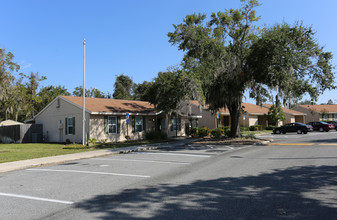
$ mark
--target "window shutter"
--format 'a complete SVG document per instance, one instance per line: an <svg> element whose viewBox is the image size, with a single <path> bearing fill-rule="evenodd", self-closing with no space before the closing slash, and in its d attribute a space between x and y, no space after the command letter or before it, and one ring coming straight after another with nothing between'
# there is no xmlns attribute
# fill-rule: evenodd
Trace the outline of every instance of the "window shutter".
<svg viewBox="0 0 337 220"><path fill-rule="evenodd" d="M105 134L108 134L108 117L106 116L104 116L104 130Z"/></svg>
<svg viewBox="0 0 337 220"><path fill-rule="evenodd" d="M65 118L65 135L68 135L68 127L67 124L68 126L67 118Z"/></svg>
<svg viewBox="0 0 337 220"><path fill-rule="evenodd" d="M143 130L146 131L146 117L144 115L143 120Z"/></svg>
<svg viewBox="0 0 337 220"><path fill-rule="evenodd" d="M73 124L73 133L75 136L75 117L72 118ZM84 126L85 126L85 125L84 124Z"/></svg>
<svg viewBox="0 0 337 220"><path fill-rule="evenodd" d="M117 120L117 134L120 134L120 118L118 115Z"/></svg>
<svg viewBox="0 0 337 220"><path fill-rule="evenodd" d="M136 117L132 116L132 133L135 133L135 118Z"/></svg>

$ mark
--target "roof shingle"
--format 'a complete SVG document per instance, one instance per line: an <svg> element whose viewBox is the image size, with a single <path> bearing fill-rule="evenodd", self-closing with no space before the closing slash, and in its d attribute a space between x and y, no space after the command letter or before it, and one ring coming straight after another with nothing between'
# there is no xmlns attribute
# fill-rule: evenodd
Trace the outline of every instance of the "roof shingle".
<svg viewBox="0 0 337 220"><path fill-rule="evenodd" d="M286 108L282 107L283 112L286 113L294 115L306 115L306 114L301 112ZM269 109L272 104L263 104L263 106L267 107Z"/></svg>
<svg viewBox="0 0 337 220"><path fill-rule="evenodd" d="M243 109L245 111L250 114L268 114L268 108L261 106L249 103L242 103L241 106ZM229 114L229 110L227 108L225 109L223 108L219 110L220 113L225 114Z"/></svg>
<svg viewBox="0 0 337 220"><path fill-rule="evenodd" d="M154 105L153 105L148 102L143 101L125 100L116 99L94 98L87 98L86 96L85 101L85 108L89 111L93 113L93 112L104 113L144 113L148 114L153 113L158 113L158 112L154 107ZM65 96L60 96L63 98L81 107L83 106L83 98L81 97Z"/></svg>
<svg viewBox="0 0 337 220"><path fill-rule="evenodd" d="M337 113L337 105L333 104L335 105L299 105L304 108L310 109L317 112L333 113Z"/></svg>

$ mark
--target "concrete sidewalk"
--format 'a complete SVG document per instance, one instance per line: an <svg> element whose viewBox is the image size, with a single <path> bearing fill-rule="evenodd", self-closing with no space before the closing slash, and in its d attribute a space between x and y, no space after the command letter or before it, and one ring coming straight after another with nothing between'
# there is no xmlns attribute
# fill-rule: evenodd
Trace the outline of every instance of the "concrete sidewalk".
<svg viewBox="0 0 337 220"><path fill-rule="evenodd" d="M93 151L62 155L46 157L26 160L3 163L0 164L0 173L29 168L43 166L68 162L70 161L84 159L96 157L101 157L116 154L134 152L139 151L152 150L161 148L165 148L177 146L187 144L196 140L194 139L178 139L177 141L158 144L143 145L127 147L123 148L111 149L106 149Z"/></svg>

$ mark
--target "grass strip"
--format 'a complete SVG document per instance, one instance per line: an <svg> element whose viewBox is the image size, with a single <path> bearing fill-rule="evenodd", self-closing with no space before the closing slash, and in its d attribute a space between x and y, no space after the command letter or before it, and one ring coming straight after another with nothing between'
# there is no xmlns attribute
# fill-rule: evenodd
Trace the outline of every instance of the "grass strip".
<svg viewBox="0 0 337 220"><path fill-rule="evenodd" d="M0 163L10 162L15 161L31 159L45 157L84 152L102 149L109 149L125 147L131 146L144 145L158 143L168 142L167 140L163 141L163 140L144 140L140 141L131 141L127 142L115 143L96 144L92 146L84 146L80 144L72 144L68 145L60 144L38 143L18 144L0 144Z"/></svg>

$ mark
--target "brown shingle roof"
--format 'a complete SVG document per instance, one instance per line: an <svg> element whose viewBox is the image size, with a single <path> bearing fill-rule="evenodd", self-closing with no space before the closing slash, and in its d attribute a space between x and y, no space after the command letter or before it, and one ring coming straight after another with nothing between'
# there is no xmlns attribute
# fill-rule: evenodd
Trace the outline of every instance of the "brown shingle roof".
<svg viewBox="0 0 337 220"><path fill-rule="evenodd" d="M261 106L249 103L242 103L241 106L245 112L246 111L249 114L259 114L259 115L263 114L267 114L268 112L268 108ZM227 108L225 109L220 109L219 112L223 114L229 114L229 110Z"/></svg>
<svg viewBox="0 0 337 220"><path fill-rule="evenodd" d="M267 109L264 107L263 107L249 103L242 103L241 105L244 110L250 114L266 114L268 113L268 109ZM221 108L223 109L219 109L219 112L223 114L229 114L229 110L226 108L227 109ZM194 100L190 100L190 104L191 103L195 105L199 106L201 105L199 101ZM206 105L203 107L207 109L210 106L206 104Z"/></svg>
<svg viewBox="0 0 337 220"><path fill-rule="evenodd" d="M304 108L310 109L317 112L332 113L337 113L337 105L333 104L335 105L299 105Z"/></svg>
<svg viewBox="0 0 337 220"><path fill-rule="evenodd" d="M154 113L158 113L154 106L148 102L143 101L123 100L115 99L93 98L85 98L85 107L88 111L92 112L105 113L147 113L145 114ZM83 98L81 97L65 96L60 96L63 98L81 107L83 106Z"/></svg>
<svg viewBox="0 0 337 220"><path fill-rule="evenodd" d="M306 115L306 114L301 112L286 108L282 107L283 112L286 113L294 115ZM269 109L272 104L263 104L263 106L268 108Z"/></svg>
<svg viewBox="0 0 337 220"><path fill-rule="evenodd" d="M242 103L242 105L241 105L244 111L245 111L249 114L255 114L259 115L264 114L268 114L269 109L272 104L264 104L261 106L249 103ZM286 113L293 115L305 115L305 113L304 113L286 108L282 107L283 111ZM223 114L229 114L229 110L227 109L220 109L219 112Z"/></svg>

